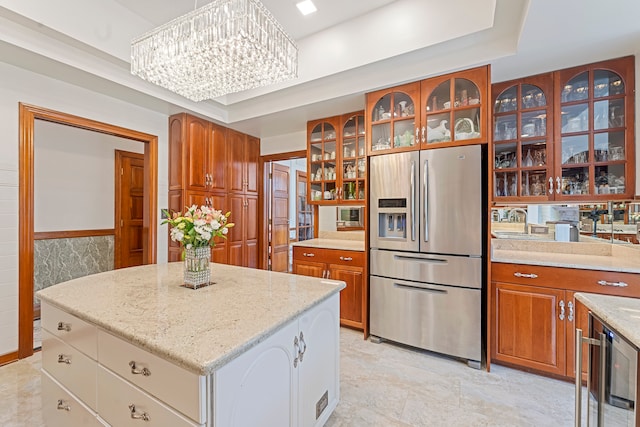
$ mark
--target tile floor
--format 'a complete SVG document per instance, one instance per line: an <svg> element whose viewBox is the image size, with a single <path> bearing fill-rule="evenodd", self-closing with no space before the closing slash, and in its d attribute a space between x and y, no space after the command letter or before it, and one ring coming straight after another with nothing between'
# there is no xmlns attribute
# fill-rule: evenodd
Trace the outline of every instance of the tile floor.
<svg viewBox="0 0 640 427"><path fill-rule="evenodd" d="M387 343L376 344L363 340L361 333L346 329L341 330L341 400L336 410L327 423L327 427L344 427L493 426L568 426L573 426L574 391L571 383L554 380L494 365L490 373L469 368L465 363ZM0 368L0 427L38 427L43 425L40 398L40 375L41 357L39 352L30 357Z"/></svg>

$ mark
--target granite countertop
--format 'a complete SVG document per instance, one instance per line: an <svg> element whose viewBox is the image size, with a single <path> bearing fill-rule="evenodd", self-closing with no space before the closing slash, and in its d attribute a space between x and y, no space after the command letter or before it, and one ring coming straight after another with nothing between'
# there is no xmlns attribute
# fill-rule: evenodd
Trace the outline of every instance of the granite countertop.
<svg viewBox="0 0 640 427"><path fill-rule="evenodd" d="M298 246L315 248L335 249L365 252L365 244L363 240L345 240L339 239L317 238L292 243L292 246Z"/></svg>
<svg viewBox="0 0 640 427"><path fill-rule="evenodd" d="M211 263L213 285L195 290L182 287L183 264L178 262L121 269L79 278L53 286L37 292L39 298L104 329L119 337L199 375L207 375L263 340L303 312L325 300L345 287L345 282Z"/></svg>
<svg viewBox="0 0 640 427"><path fill-rule="evenodd" d="M610 327L626 338L627 340L640 349L640 299L587 293L576 293L575 298L586 306L595 315Z"/></svg>
<svg viewBox="0 0 640 427"><path fill-rule="evenodd" d="M640 273L640 250L634 247L630 248L625 245L615 245L598 243L550 242L520 241L503 239L492 239L491 262L510 263L593 270L632 273Z"/></svg>

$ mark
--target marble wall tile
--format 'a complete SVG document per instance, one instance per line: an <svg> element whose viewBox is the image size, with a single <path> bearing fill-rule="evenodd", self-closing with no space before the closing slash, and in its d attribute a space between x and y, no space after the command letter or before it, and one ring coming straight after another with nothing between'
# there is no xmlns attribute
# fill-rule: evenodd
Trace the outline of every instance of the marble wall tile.
<svg viewBox="0 0 640 427"><path fill-rule="evenodd" d="M114 266L114 236L91 236L93 237L69 238L38 240L34 241L34 290L39 290L58 283L96 273L112 270Z"/></svg>

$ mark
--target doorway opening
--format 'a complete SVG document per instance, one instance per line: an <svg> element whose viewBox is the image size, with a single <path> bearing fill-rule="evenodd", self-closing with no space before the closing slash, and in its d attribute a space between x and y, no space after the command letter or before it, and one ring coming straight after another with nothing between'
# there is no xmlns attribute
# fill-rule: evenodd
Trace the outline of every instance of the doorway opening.
<svg viewBox="0 0 640 427"><path fill-rule="evenodd" d="M156 136L43 108L19 103L19 212L20 210L18 235L19 245L19 288L18 351L12 358L24 358L33 354L34 340L34 301L34 273L35 209L34 172L35 168L34 157L34 143L36 120L63 125L119 137L143 143L142 157L145 171L142 178L142 205L143 219L141 235L143 240L142 263L156 263L157 216L156 212L157 200L157 174L158 140ZM70 231L68 237L76 238L84 236L83 229L78 232ZM103 230L93 230L92 234L104 235L110 232ZM80 203L87 200L75 200ZM39 233L39 238L46 237Z"/></svg>
<svg viewBox="0 0 640 427"><path fill-rule="evenodd" d="M264 216L263 241L265 246L263 264L267 270L283 272L292 272L292 243L317 237L317 219L318 211L317 206L307 205L306 156L306 151L301 151L284 153L261 157L262 169L264 173Z"/></svg>

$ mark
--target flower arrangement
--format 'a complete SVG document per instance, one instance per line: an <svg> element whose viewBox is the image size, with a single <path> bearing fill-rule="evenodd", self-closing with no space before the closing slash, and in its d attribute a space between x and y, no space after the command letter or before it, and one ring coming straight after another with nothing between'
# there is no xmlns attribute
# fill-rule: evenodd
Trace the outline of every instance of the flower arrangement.
<svg viewBox="0 0 640 427"><path fill-rule="evenodd" d="M215 245L214 238L219 237L225 238L228 233L228 229L235 225L229 222L230 211L223 215L222 211L205 206L191 205L183 215L175 212L172 214L165 210L164 212L167 217L161 224L169 224L171 227L170 236L172 241L180 243L184 248L189 249L209 246L213 247Z"/></svg>

